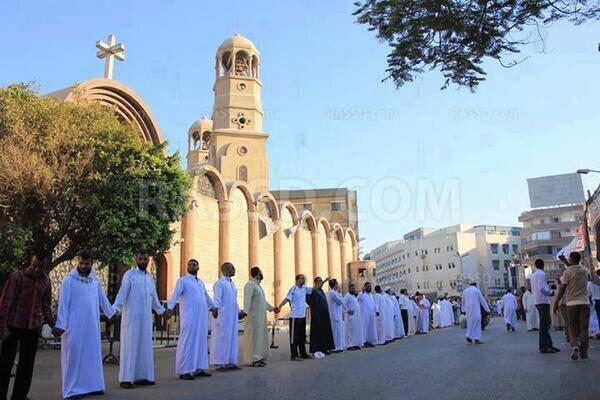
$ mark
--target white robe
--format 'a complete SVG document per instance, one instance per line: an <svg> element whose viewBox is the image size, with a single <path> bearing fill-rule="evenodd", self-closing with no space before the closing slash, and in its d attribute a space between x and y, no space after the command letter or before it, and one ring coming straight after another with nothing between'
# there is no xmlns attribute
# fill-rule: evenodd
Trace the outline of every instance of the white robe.
<svg viewBox="0 0 600 400"><path fill-rule="evenodd" d="M150 274L136 267L126 272L123 277L121 286L113 306L116 310L122 312L119 382L134 382L140 380L154 381L154 366L152 332L153 318L152 309L160 315L165 312L158 298L154 282Z"/></svg>
<svg viewBox="0 0 600 400"><path fill-rule="evenodd" d="M534 297L530 291L526 291L523 295L523 305L526 312L527 328L528 330L539 329L539 316L536 306L535 308Z"/></svg>
<svg viewBox="0 0 600 400"><path fill-rule="evenodd" d="M360 311L362 322L364 343L369 343L375 346L378 342L376 326L376 308L373 293L362 292L357 296L357 300L360 306Z"/></svg>
<svg viewBox="0 0 600 400"><path fill-rule="evenodd" d="M387 316L388 318L387 309L387 302L382 295L378 293L373 293L374 299L376 312L380 315L376 316L376 320L377 336L378 340L377 344L385 344L388 339L387 330L387 323L388 325Z"/></svg>
<svg viewBox="0 0 600 400"><path fill-rule="evenodd" d="M481 306L488 312L491 311L480 290L476 286L470 285L462 292L462 310L466 315L467 330L466 337L473 340L481 340L482 333L481 326Z"/></svg>
<svg viewBox="0 0 600 400"><path fill-rule="evenodd" d="M392 341L395 336L395 327L394 310L394 306L391 297L385 293L381 295L383 297L387 307L386 312L386 341Z"/></svg>
<svg viewBox="0 0 600 400"><path fill-rule="evenodd" d="M273 311L274 307L266 301L264 291L258 280L251 278L244 287L244 311L247 315L244 320L244 330L242 338L243 346L243 356L244 362L249 363L268 359L270 355L269 344L269 336L267 322L267 311Z"/></svg>
<svg viewBox="0 0 600 400"><path fill-rule="evenodd" d="M238 323L239 309L237 301L237 290L234 283L231 278L223 276L213 285L213 301L219 310L217 319L213 319L213 327L211 339L211 345L210 364L222 366L229 364L237 365L238 361Z"/></svg>
<svg viewBox="0 0 600 400"><path fill-rule="evenodd" d="M441 308L438 302L434 302L432 306L431 305L432 315L432 320L433 318L432 324L433 328L441 328L442 326L442 320L441 322L442 317L441 312Z"/></svg>
<svg viewBox="0 0 600 400"><path fill-rule="evenodd" d="M346 312L345 317L345 343L347 347L362 347L364 343L362 318L359 304L357 299L358 298L348 292L344 298ZM349 312L353 312L352 316Z"/></svg>
<svg viewBox="0 0 600 400"><path fill-rule="evenodd" d="M176 374L180 375L189 374L208 369L208 315L210 309L216 308L205 288L204 282L192 274L188 274L177 281L173 294L167 304L169 309L173 309L176 303L179 303L180 325L180 331L176 354Z"/></svg>
<svg viewBox="0 0 600 400"><path fill-rule="evenodd" d="M327 299L330 319L335 349L336 351L343 350L345 346L345 330L343 317L344 311L344 299L342 294L332 289L327 292Z"/></svg>
<svg viewBox="0 0 600 400"><path fill-rule="evenodd" d="M401 310L400 305L398 301L395 296L389 295L393 308L394 332L394 338L396 339L401 338L405 336L404 326L401 315Z"/></svg>
<svg viewBox="0 0 600 400"><path fill-rule="evenodd" d="M448 300L445 299L440 302L441 322L441 327L443 328L454 325L454 315L452 305Z"/></svg>
<svg viewBox="0 0 600 400"><path fill-rule="evenodd" d="M409 335L415 335L417 331L419 324L419 311L418 306L415 301L411 299L410 302L410 307L408 308L409 320Z"/></svg>
<svg viewBox="0 0 600 400"><path fill-rule="evenodd" d="M429 310L431 306L430 301L425 297L419 302L419 315L420 325L418 328L420 332L424 333L428 333L429 327Z"/></svg>
<svg viewBox="0 0 600 400"><path fill-rule="evenodd" d="M502 300L503 310L503 316L506 324L508 324L512 327L516 327L517 323L516 315L517 301L515 296L511 293L508 293L503 296Z"/></svg>
<svg viewBox="0 0 600 400"><path fill-rule="evenodd" d="M64 331L61 340L61 356L62 392L63 398L105 390L105 385L103 372L100 327L100 306L107 317L112 317L115 312L101 286L93 270L88 277L81 276L76 267L65 278L61 286L57 317L56 327Z"/></svg>

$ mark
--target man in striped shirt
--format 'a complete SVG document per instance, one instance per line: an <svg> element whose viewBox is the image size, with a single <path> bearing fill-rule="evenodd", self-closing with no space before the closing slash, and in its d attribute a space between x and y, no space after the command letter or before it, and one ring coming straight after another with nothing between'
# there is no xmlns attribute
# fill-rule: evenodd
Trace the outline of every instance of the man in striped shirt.
<svg viewBox="0 0 600 400"><path fill-rule="evenodd" d="M25 400L30 389L39 335L41 327L45 322L54 327L54 321L51 310L51 283L46 271L47 257L43 255L37 255L32 257L30 264L27 268L12 273L7 280L0 298L0 339L1 343L0 356L0 399L6 399L10 377L16 354L17 346L19 350L19 360L11 400Z"/></svg>

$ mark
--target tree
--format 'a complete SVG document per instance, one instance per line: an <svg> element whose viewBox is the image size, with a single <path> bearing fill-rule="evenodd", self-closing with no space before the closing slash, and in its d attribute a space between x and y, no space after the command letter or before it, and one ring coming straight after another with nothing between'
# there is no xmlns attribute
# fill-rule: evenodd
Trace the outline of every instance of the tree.
<svg viewBox="0 0 600 400"><path fill-rule="evenodd" d="M29 85L19 84L0 89L0 273L22 267L34 250L49 255L49 269L72 258L83 248L92 250L100 262L120 264L129 263L136 251L142 249L152 254L169 248L173 234L172 225L183 215L190 179L181 168L179 155L166 155L165 146L140 142L136 126L121 121L109 108L94 103L76 102L63 102L47 97L39 97Z"/></svg>
<svg viewBox="0 0 600 400"><path fill-rule="evenodd" d="M520 52L523 46L535 40L543 40L539 28L563 19L578 25L590 19L598 19L600 12L599 0L365 0L356 2L357 9L354 14L358 23L367 25L370 31L376 31L378 38L393 48L387 58L388 64L386 80L391 78L398 89L428 69L439 69L445 79L443 89L453 84L473 90L485 79L486 71L481 67L485 59L494 59L506 67L512 67L524 59L505 61Z"/></svg>

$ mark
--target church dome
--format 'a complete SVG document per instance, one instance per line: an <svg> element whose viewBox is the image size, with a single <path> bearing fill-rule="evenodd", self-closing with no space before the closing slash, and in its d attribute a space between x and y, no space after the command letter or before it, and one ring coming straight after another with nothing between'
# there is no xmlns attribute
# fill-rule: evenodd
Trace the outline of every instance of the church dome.
<svg viewBox="0 0 600 400"><path fill-rule="evenodd" d="M258 53L256 46L249 39L237 33L235 35L227 39L219 46L219 50L229 49L233 47L251 49Z"/></svg>
<svg viewBox="0 0 600 400"><path fill-rule="evenodd" d="M208 118L204 115L202 118L193 122L189 129L189 132L193 132L195 131L202 132L208 129L208 130L212 130L212 120Z"/></svg>

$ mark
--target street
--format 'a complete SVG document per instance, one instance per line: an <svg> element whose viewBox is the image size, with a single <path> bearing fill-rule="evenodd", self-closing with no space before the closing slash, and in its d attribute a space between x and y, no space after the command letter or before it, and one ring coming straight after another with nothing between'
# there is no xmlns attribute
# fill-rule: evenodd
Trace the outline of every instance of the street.
<svg viewBox="0 0 600 400"><path fill-rule="evenodd" d="M568 346L564 340L564 332L552 332L555 343L563 352L555 355L542 355L537 352L537 332L527 332L524 323L520 323L516 333L505 332L501 319L495 318L484 332L484 346L467 346L464 337L465 331L456 326L403 340L386 346L329 356L325 359L290 362L285 333L278 335L279 349L273 350L271 362L265 368L244 367L241 371L213 373L213 377L187 382L178 380L174 375L174 349L162 349L155 351L157 386L123 390L118 387L116 366L105 366L107 389L105 398L110 400L141 399L169 400L188 399L308 399L326 396L328 400L393 399L512 399L543 400L562 399L592 400L600 398L600 386L597 381L600 364L600 343L591 341L590 362L572 362L569 358ZM59 350L43 350L39 353L31 395L32 400L56 400L60 394Z"/></svg>

